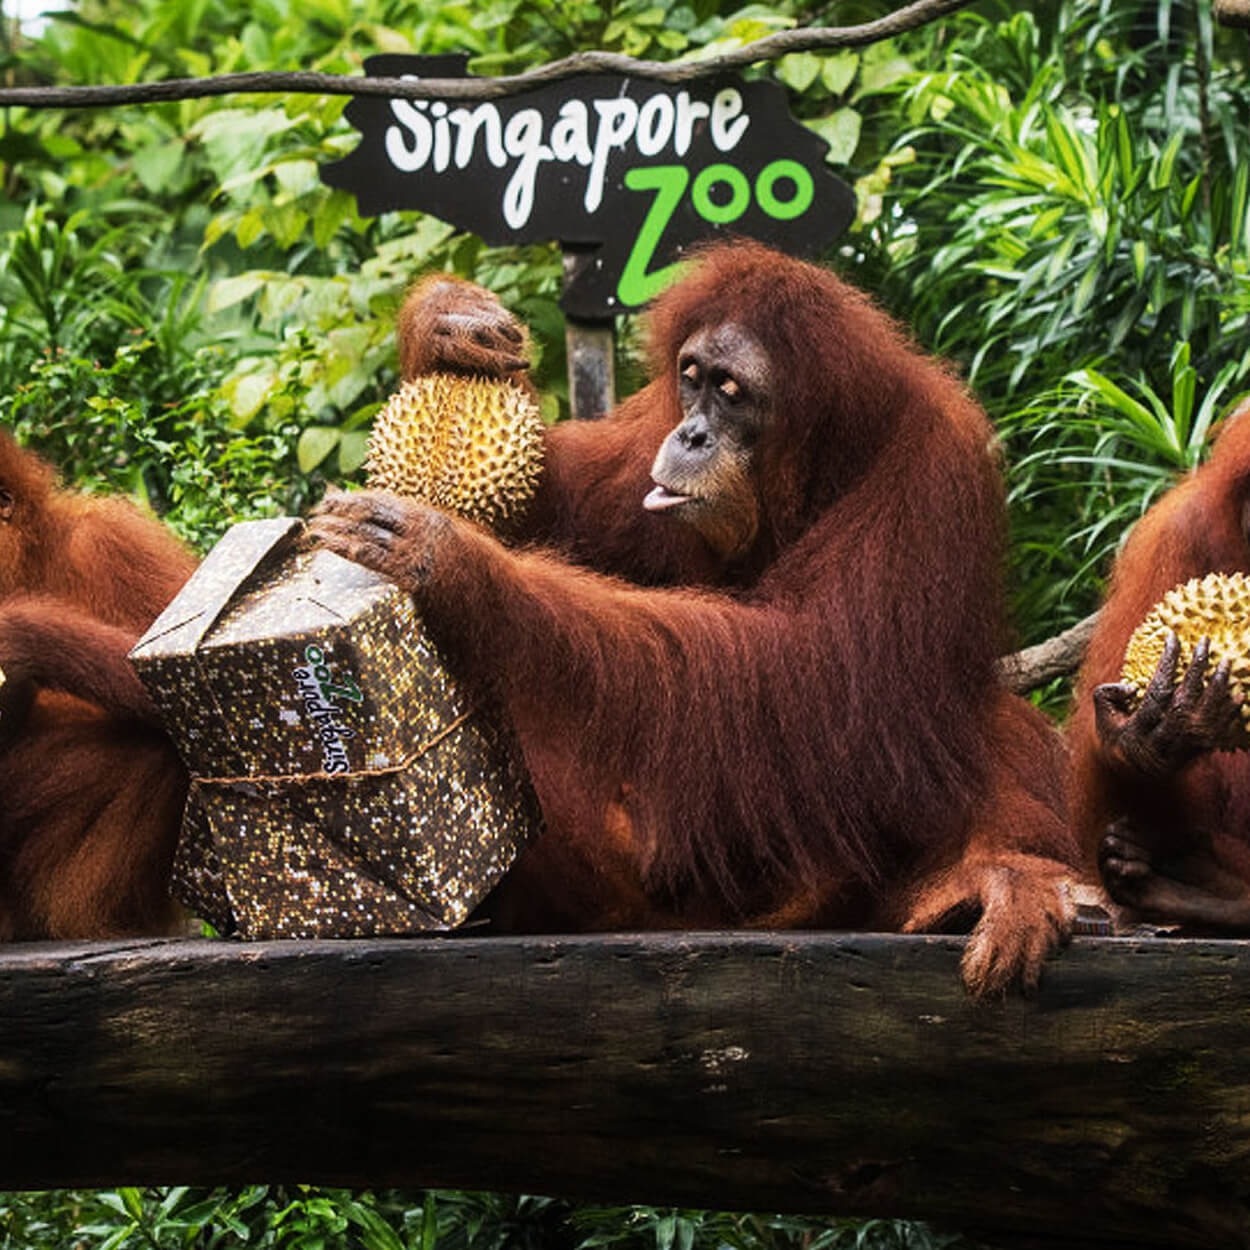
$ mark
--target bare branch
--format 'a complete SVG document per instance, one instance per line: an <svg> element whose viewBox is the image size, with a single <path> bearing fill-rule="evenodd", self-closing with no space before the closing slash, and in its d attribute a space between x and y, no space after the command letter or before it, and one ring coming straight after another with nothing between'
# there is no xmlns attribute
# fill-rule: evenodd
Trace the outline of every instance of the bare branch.
<svg viewBox="0 0 1250 1250"><path fill-rule="evenodd" d="M1004 684L1015 693L1024 694L1041 686L1056 677L1069 675L1079 669L1097 620L1096 612L1051 639L999 659L999 671Z"/></svg>
<svg viewBox="0 0 1250 1250"><path fill-rule="evenodd" d="M916 0L912 3L881 18L857 26L800 28L770 35L723 54L679 62L640 61L620 54L595 51L581 52L521 74L500 77L427 79L348 76L306 72L257 72L133 84L68 87L20 87L0 89L0 106L25 106L35 108L76 108L164 102L236 94L313 94L480 101L512 96L542 85L580 75L617 74L671 84L685 83L803 51L823 51L868 45L928 23L967 5L971 0Z"/></svg>

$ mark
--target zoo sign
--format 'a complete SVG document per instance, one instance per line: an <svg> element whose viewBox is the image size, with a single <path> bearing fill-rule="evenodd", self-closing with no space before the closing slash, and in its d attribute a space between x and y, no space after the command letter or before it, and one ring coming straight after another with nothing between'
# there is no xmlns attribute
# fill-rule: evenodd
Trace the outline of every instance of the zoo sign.
<svg viewBox="0 0 1250 1250"><path fill-rule="evenodd" d="M574 317L599 318L639 308L675 278L682 253L697 241L719 235L740 233L796 254L818 253L847 228L855 213L854 192L825 166L826 143L790 115L783 90L774 83L723 76L680 88L621 76L586 75L496 101L477 103L356 97L345 112L364 138L348 157L322 168L324 182L354 193L362 215L409 208L427 212L498 245L554 240L591 257L566 282L562 305ZM365 70L375 77L460 77L467 58L384 55L368 59Z"/></svg>

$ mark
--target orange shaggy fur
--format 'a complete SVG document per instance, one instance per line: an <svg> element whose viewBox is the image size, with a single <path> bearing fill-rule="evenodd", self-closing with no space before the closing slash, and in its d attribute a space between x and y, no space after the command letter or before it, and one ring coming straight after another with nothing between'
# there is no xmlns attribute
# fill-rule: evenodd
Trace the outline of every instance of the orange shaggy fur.
<svg viewBox="0 0 1250 1250"><path fill-rule="evenodd" d="M181 586L194 567L194 559L160 524L123 500L84 497L59 489L51 468L0 430L0 661L5 676L0 755L0 939L98 937L169 931L179 915L166 888L186 784L183 768L159 724L159 717L125 657L132 646Z"/></svg>
<svg viewBox="0 0 1250 1250"><path fill-rule="evenodd" d="M1153 782L1114 768L1098 737L1092 695L1098 684L1118 681L1129 636L1170 588L1213 571L1250 573L1250 542L1245 528L1250 502L1250 406L1245 406L1224 423L1209 461L1166 494L1137 524L1115 565L1107 597L1081 671L1068 732L1073 752L1072 813L1087 861L1093 867L1099 844L1112 821L1124 817L1147 828L1170 827L1172 840L1209 842L1215 861L1250 884L1250 751L1206 753L1181 771Z"/></svg>

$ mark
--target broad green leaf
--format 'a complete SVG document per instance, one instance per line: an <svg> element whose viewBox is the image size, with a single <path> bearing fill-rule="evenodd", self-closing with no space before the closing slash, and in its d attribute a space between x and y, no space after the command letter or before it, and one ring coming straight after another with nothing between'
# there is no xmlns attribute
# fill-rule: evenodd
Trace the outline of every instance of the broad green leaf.
<svg viewBox="0 0 1250 1250"><path fill-rule="evenodd" d="M913 66L907 59L896 55L880 60L865 55L861 61L858 86L856 93L856 99L871 95L878 94L888 91L897 83L913 71Z"/></svg>
<svg viewBox="0 0 1250 1250"><path fill-rule="evenodd" d="M249 422L266 403L278 379L276 363L269 359L251 371L235 374L223 383L222 390L237 426L241 427Z"/></svg>
<svg viewBox="0 0 1250 1250"><path fill-rule="evenodd" d="M252 296L264 285L267 275L260 271L251 271L213 283L209 290L207 301L208 312L217 313L241 303Z"/></svg>
<svg viewBox="0 0 1250 1250"><path fill-rule="evenodd" d="M304 236L308 223L308 214L295 203L274 204L264 215L265 227L278 246L284 250L292 249Z"/></svg>
<svg viewBox="0 0 1250 1250"><path fill-rule="evenodd" d="M830 146L825 159L832 164L845 164L850 162L858 145L862 126L862 118L858 111L849 107L843 107L826 117L806 120L805 124L822 138Z"/></svg>
<svg viewBox="0 0 1250 1250"><path fill-rule="evenodd" d="M181 172L186 153L185 143L178 139L140 149L133 155L133 168L146 190L155 195L174 187Z"/></svg>
<svg viewBox="0 0 1250 1250"><path fill-rule="evenodd" d="M205 114L192 129L191 136L202 140L209 160L219 180L224 180L256 170L265 163L265 154L272 140L299 124L279 107L248 108L224 108Z"/></svg>
<svg viewBox="0 0 1250 1250"><path fill-rule="evenodd" d="M300 158L276 161L272 167L272 173L282 191L294 195L302 195L319 189L321 185L319 168L316 162L309 159Z"/></svg>
<svg viewBox="0 0 1250 1250"><path fill-rule="evenodd" d="M228 214L218 214L211 218L204 230L204 236L202 250L206 250L210 247L233 228L233 216Z"/></svg>
<svg viewBox="0 0 1250 1250"><path fill-rule="evenodd" d="M313 238L314 244L318 251L326 251L341 226L352 217L354 206L351 198L346 192L334 191L320 200L312 217Z"/></svg>
<svg viewBox="0 0 1250 1250"><path fill-rule="evenodd" d="M821 59L813 53L803 52L790 54L781 58L776 65L776 73L782 82L797 92L802 93L808 89L821 71Z"/></svg>
<svg viewBox="0 0 1250 1250"><path fill-rule="evenodd" d="M265 223L263 211L259 208L255 208L243 214L235 227L235 238L241 248L246 249L252 246L265 232Z"/></svg>
<svg viewBox="0 0 1250 1250"><path fill-rule="evenodd" d="M289 319L307 324L315 320L314 310L305 306L307 291L307 281L297 277L292 278L284 274L265 274L266 279L258 300L258 309L263 320L272 323L279 323Z"/></svg>
<svg viewBox="0 0 1250 1250"><path fill-rule="evenodd" d="M339 467L344 476L352 476L364 465L367 453L369 438L369 431L348 431L340 433L339 444Z"/></svg>
<svg viewBox="0 0 1250 1250"><path fill-rule="evenodd" d="M336 428L324 426L309 426L302 431L297 444L297 456L300 472L306 475L310 474L330 456L340 444L340 433Z"/></svg>
<svg viewBox="0 0 1250 1250"><path fill-rule="evenodd" d="M850 49L846 49L825 58L821 70L821 82L832 95L839 96L845 93L855 78L860 59L858 53Z"/></svg>

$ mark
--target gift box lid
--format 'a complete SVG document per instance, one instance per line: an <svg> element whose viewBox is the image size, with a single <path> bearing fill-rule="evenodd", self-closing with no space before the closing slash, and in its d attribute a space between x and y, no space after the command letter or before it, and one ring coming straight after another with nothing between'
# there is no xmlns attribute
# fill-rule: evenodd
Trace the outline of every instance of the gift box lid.
<svg viewBox="0 0 1250 1250"><path fill-rule="evenodd" d="M246 580L254 576L267 557L278 551L285 551L304 528L299 518L284 517L276 519L242 522L232 526L207 555L175 598L152 624L132 649L129 657L141 671L145 663L167 657L194 652Z"/></svg>
<svg viewBox="0 0 1250 1250"><path fill-rule="evenodd" d="M198 776L284 776L392 767L403 760L413 745L465 714L468 704L421 627L410 596L383 577L329 551L302 544L303 522L285 518L236 524L217 544L184 588L131 652L131 659L157 704L191 772Z"/></svg>
<svg viewBox="0 0 1250 1250"><path fill-rule="evenodd" d="M241 522L231 527L207 555L175 599L153 623L132 650L129 657L138 666L167 657L191 654L202 647L225 646L272 636L277 614L291 619L292 595L274 595L267 585L265 595L238 598L249 586L267 583L267 573L294 550L306 527L299 518L282 518ZM323 551L315 554L316 580L296 595L306 603L297 610L300 629L309 632L344 621L343 613L333 605L342 593L349 596L355 611L396 594L396 587L359 565Z"/></svg>

